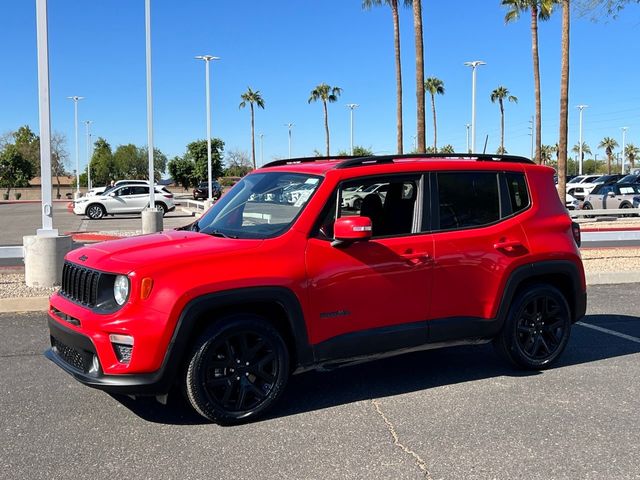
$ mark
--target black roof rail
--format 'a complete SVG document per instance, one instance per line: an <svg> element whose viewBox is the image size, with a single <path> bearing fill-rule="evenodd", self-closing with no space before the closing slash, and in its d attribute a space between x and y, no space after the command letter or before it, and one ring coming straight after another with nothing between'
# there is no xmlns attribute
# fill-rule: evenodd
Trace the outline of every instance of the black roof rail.
<svg viewBox="0 0 640 480"><path fill-rule="evenodd" d="M296 164L303 163L307 163L319 161L346 160L356 159L363 158L359 156L341 155L336 156L325 156L309 157L305 157L286 159L275 160L264 165L259 168L268 168L278 166Z"/></svg>
<svg viewBox="0 0 640 480"><path fill-rule="evenodd" d="M533 164L536 162L521 156L509 155L487 154L457 153L429 153L425 154L410 154L394 155L376 156L352 158L342 162L335 168L341 169L354 167L373 164L392 163L396 160L407 159L474 159L478 161L489 161L515 163L520 163Z"/></svg>

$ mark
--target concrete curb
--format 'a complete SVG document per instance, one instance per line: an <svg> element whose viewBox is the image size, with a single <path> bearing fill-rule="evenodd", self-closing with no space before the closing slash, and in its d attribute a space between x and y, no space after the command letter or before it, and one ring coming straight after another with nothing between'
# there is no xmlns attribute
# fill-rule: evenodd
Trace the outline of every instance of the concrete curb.
<svg viewBox="0 0 640 480"><path fill-rule="evenodd" d="M49 296L42 297L24 297L0 299L0 313L14 313L23 312L44 311L48 311L49 301Z"/></svg>
<svg viewBox="0 0 640 480"><path fill-rule="evenodd" d="M591 273L586 274L587 285L616 284L636 283L640 283L640 272L634 272L613 272Z"/></svg>

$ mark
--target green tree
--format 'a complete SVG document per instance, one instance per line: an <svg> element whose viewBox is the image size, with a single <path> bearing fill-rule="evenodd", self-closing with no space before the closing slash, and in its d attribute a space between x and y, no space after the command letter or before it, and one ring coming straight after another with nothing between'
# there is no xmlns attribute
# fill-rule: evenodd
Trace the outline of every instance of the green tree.
<svg viewBox="0 0 640 480"><path fill-rule="evenodd" d="M167 170L175 183L182 186L185 191L196 184L194 176L195 164L193 161L177 156L168 162Z"/></svg>
<svg viewBox="0 0 640 480"><path fill-rule="evenodd" d="M607 173L611 175L611 166L613 155L613 150L619 146L616 140L610 137L606 137L599 143L598 148L604 149L607 156Z"/></svg>
<svg viewBox="0 0 640 480"><path fill-rule="evenodd" d="M400 39L399 16L398 0L363 0L362 4L363 8L368 9L374 6L385 4L391 8L394 33L395 71L396 71L396 105L397 115L396 119L397 123L397 154L403 154L403 111L402 74L400 48ZM406 6L412 6L412 0L400 0Z"/></svg>
<svg viewBox="0 0 640 480"><path fill-rule="evenodd" d="M640 156L640 148L636 146L632 143L630 143L625 146L624 155L626 160L630 165L632 171L635 167L635 161L639 154Z"/></svg>
<svg viewBox="0 0 640 480"><path fill-rule="evenodd" d="M434 129L434 139L433 148L437 150L437 124L436 117L435 96L436 94L440 95L444 95L445 91L444 82L438 78L434 77L428 77L425 82L425 90L428 91L431 97L432 112Z"/></svg>
<svg viewBox="0 0 640 480"><path fill-rule="evenodd" d="M501 4L508 9L505 18L505 22L508 23L518 20L522 13L529 11L530 15L532 43L532 53L534 80L535 106L535 162L541 163L541 148L542 144L541 125L541 101L540 76L538 46L538 20L548 20L550 17L557 0L501 0Z"/></svg>
<svg viewBox="0 0 640 480"><path fill-rule="evenodd" d="M326 139L326 156L330 156L330 138L328 118L328 112L327 103L335 103L342 92L342 89L338 87L332 87L324 83L322 83L317 86L312 91L308 100L308 103L314 102L319 100L322 101L324 114L324 120Z"/></svg>
<svg viewBox="0 0 640 480"><path fill-rule="evenodd" d="M193 162L194 164L194 175L198 182L208 180L208 164L207 143L206 138L192 142L187 145L187 151L183 158ZM212 165L211 169L212 179L215 179L221 176L223 172L222 158L224 147L224 142L217 138L211 138L211 151Z"/></svg>
<svg viewBox="0 0 640 480"><path fill-rule="evenodd" d="M517 103L518 99L514 96L510 94L509 90L503 86L499 86L493 90L490 96L491 102L494 103L497 101L499 105L501 117L500 128L501 126L501 131L500 152L505 152L504 141L504 101L505 99L510 102Z"/></svg>
<svg viewBox="0 0 640 480"><path fill-rule="evenodd" d="M24 159L31 163L34 176L40 176L40 144L39 137L32 131L28 125L20 126L12 135L14 140L14 144Z"/></svg>
<svg viewBox="0 0 640 480"><path fill-rule="evenodd" d="M583 158L585 154L591 155L592 153L590 147L586 142L582 142L582 146ZM580 144L578 143L572 147L571 151L576 154L577 159L580 153Z"/></svg>
<svg viewBox="0 0 640 480"><path fill-rule="evenodd" d="M56 179L57 184L56 188L57 190L56 194L57 198L61 197L60 191L61 187L60 176L64 176L67 175L65 166L68 159L68 154L65 148L66 140L65 136L60 133L54 133L51 138L51 164L52 174Z"/></svg>
<svg viewBox="0 0 640 480"><path fill-rule="evenodd" d="M549 164L552 162L553 158L553 154L554 154L556 150L555 146L551 145L542 145L541 152L541 164Z"/></svg>
<svg viewBox="0 0 640 480"><path fill-rule="evenodd" d="M368 148L361 146L354 145L353 150L353 156L358 157L363 157L372 156L374 155L373 151L369 148ZM338 152L338 156L351 156L350 152L349 152L345 150L342 150Z"/></svg>
<svg viewBox="0 0 640 480"><path fill-rule="evenodd" d="M6 194L9 194L11 188L24 187L28 186L28 182L33 176L33 166L28 160L24 158L18 147L14 145L7 145L0 155L0 188L7 188Z"/></svg>
<svg viewBox="0 0 640 480"><path fill-rule="evenodd" d="M447 144L440 148L440 153L451 154L455 153L455 150L453 146L449 144Z"/></svg>
<svg viewBox="0 0 640 480"><path fill-rule="evenodd" d="M250 106L251 118L251 136L252 154L252 158L253 168L256 169L255 142L254 115L254 104L258 107L264 109L265 103L259 91L253 91L249 86L247 92L241 94L242 101L239 105L239 108L244 108L248 102Z"/></svg>
<svg viewBox="0 0 640 480"><path fill-rule="evenodd" d="M111 147L107 141L104 138L100 137L94 142L94 147L91 159L91 169L92 183L97 186L99 185L108 186L111 181L119 180L119 172L117 171Z"/></svg>
<svg viewBox="0 0 640 480"><path fill-rule="evenodd" d="M413 7L414 30L415 50L416 76L416 113L417 121L416 125L417 141L417 153L426 153L425 97L424 60L423 35L422 14L422 5L421 0L413 0Z"/></svg>

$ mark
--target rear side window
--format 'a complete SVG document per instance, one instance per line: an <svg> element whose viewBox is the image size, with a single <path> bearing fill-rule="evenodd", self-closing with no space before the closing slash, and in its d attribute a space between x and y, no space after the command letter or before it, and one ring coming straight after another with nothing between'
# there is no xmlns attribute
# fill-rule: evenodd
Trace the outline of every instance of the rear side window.
<svg viewBox="0 0 640 480"><path fill-rule="evenodd" d="M511 203L512 213L517 213L525 209L529 206L530 202L527 186L524 174L514 173L506 173L505 175L507 182L509 195Z"/></svg>
<svg viewBox="0 0 640 480"><path fill-rule="evenodd" d="M440 229L452 229L481 226L493 223L500 219L500 202L498 176L497 172L450 172L450 173L437 173L437 182L439 206L439 217Z"/></svg>

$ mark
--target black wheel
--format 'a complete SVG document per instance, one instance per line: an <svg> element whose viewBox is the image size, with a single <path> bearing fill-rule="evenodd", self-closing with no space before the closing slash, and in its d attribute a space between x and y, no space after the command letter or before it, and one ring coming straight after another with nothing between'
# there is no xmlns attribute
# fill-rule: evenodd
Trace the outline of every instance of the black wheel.
<svg viewBox="0 0 640 480"><path fill-rule="evenodd" d="M632 208L632 205L630 204L631 203L625 202L621 204L619 208L624 209L628 209ZM635 216L632 214L622 214L623 217L630 217Z"/></svg>
<svg viewBox="0 0 640 480"><path fill-rule="evenodd" d="M583 210L593 210L593 208L591 204L587 202L585 202L582 207ZM592 215L585 215L585 218L594 218L594 216Z"/></svg>
<svg viewBox="0 0 640 480"><path fill-rule="evenodd" d="M160 202L156 204L156 208L160 211L162 211L162 215L165 216L168 211L168 207L163 203Z"/></svg>
<svg viewBox="0 0 640 480"><path fill-rule="evenodd" d="M356 210L360 210L362 205L362 199L358 198L354 200L353 204L353 208Z"/></svg>
<svg viewBox="0 0 640 480"><path fill-rule="evenodd" d="M102 205L98 204L90 204L86 209L86 216L93 220L97 220L103 218L106 214L106 210Z"/></svg>
<svg viewBox="0 0 640 480"><path fill-rule="evenodd" d="M569 339L571 326L571 319L569 307L563 295L554 287L547 285L533 285L518 294L510 307L507 318L501 332L494 340L494 345L499 353L513 364L521 368L537 370L547 368L561 355Z"/></svg>
<svg viewBox="0 0 640 480"><path fill-rule="evenodd" d="M254 418L271 406L278 398L284 389L289 375L289 358L286 346L280 334L263 318L251 315L237 315L220 320L205 331L196 344L189 359L186 381L186 390L190 403L199 414L216 423L229 425L244 422Z"/></svg>

